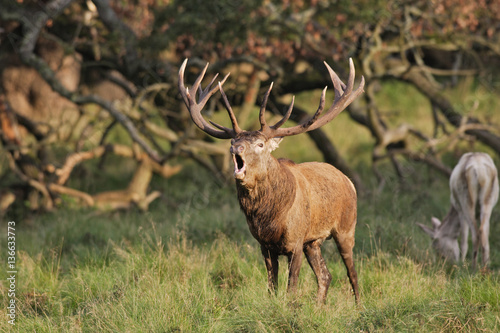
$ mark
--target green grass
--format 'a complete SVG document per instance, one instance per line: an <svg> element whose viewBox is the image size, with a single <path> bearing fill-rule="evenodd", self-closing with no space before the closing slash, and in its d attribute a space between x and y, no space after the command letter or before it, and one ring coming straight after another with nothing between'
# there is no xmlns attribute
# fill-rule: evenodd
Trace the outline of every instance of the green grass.
<svg viewBox="0 0 500 333"><path fill-rule="evenodd" d="M499 213L494 213L491 233L492 259L491 272L485 275L468 272L468 265L452 266L435 259L426 236L414 226L416 222L427 222L431 215L444 215L448 198L446 191L438 191L447 181L418 174L410 184L402 185L391 183L380 193L360 197L355 252L361 290L361 303L355 305L342 263L332 241L325 242L323 251L333 278L326 305L315 304L316 280L311 270L304 261L297 294L291 296L285 292L287 274L285 257L280 260L280 288L277 295L270 295L266 288L266 273L257 243L251 236L236 201L233 187L220 187L197 169L188 167L179 177L155 184L166 193L164 198L154 204L148 213L136 212L100 213L88 210L68 210L17 220L18 273L16 294L18 305L16 332L328 332L481 331L494 332L500 330L500 225L495 222ZM7 303L6 274L0 271L2 305ZM8 330L10 325L2 319L0 331ZM6 259L2 252L1 264L4 268ZM6 319L5 306L0 315ZM5 249L5 239L0 244Z"/></svg>

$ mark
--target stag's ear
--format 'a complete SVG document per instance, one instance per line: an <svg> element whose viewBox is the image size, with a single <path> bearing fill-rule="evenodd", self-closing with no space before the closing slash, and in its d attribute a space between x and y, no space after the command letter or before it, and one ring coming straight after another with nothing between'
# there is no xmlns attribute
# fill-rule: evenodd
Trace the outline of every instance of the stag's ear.
<svg viewBox="0 0 500 333"><path fill-rule="evenodd" d="M283 137L276 137L269 140L270 142L270 151L273 151L278 148L281 141L282 141Z"/></svg>
<svg viewBox="0 0 500 333"><path fill-rule="evenodd" d="M433 238L434 238L435 232L434 230L427 226L419 223L416 224L426 233Z"/></svg>
<svg viewBox="0 0 500 333"><path fill-rule="evenodd" d="M434 217L432 217L431 220L434 227L434 229L438 229L440 227L441 223L441 222L438 218Z"/></svg>

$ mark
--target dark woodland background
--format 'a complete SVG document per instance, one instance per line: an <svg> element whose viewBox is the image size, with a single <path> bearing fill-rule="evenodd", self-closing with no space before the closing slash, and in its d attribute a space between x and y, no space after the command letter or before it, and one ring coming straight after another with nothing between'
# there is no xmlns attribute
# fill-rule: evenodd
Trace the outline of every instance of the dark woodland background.
<svg viewBox="0 0 500 333"><path fill-rule="evenodd" d="M283 112L292 95L305 96L294 108L292 122L301 122L316 109L317 90L331 84L322 62L327 60L345 81L348 58L354 59L358 81L362 74L367 82L364 95L345 111L350 120L344 126L365 128L370 135L368 143L357 152L344 154L342 139L322 128L308 133L312 147L321 153L323 160L336 166L352 178L360 192L383 188L389 173L401 179L405 177L404 161L427 167L446 177L462 152L469 150L486 150L497 160L500 153L498 103L500 56L500 4L496 1L437 0L433 1L253 1L140 0L136 1L2 0L0 18L0 121L1 125L0 202L2 211L15 204L34 211L52 210L66 200L74 205L113 209L136 207L144 210L162 194L150 187L151 177L173 178L190 160L207 169L222 184L232 177L227 143L212 139L194 128L178 93L177 74L180 63L189 57L187 80L191 82L205 63L210 61L209 74L232 72L225 88L244 128L251 129L256 126L254 110L268 84L275 82L268 108L276 115ZM133 176L123 176L121 185L109 191L87 186L84 180L111 164L124 163L128 160L137 164ZM227 122L219 100L215 97L206 111L206 116L219 118ZM370 171L362 171L353 155L362 156ZM356 142L355 135L343 141ZM88 168L91 159L95 168Z"/></svg>
<svg viewBox="0 0 500 333"><path fill-rule="evenodd" d="M7 323L7 307L0 306L0 331L50 332L500 332L500 211L494 208L490 230L491 262L489 270L473 273L468 262L455 264L442 261L432 252L431 239L418 228L416 223L430 224L431 216L444 217L450 202L448 176L462 154L469 151L488 152L500 167L500 1L440 0L211 0L0 0L0 255L0 305L16 300L16 326ZM355 62L357 87L362 74L366 80L365 93L329 124L306 134L285 138L273 155L299 161L323 161L335 165L352 179L358 190L358 221L356 229L355 261L360 283L361 302L356 306L335 243L329 240L321 247L333 278L326 304L318 306L313 299L318 287L312 270L303 265L297 294L286 294L286 257L281 264L278 294L270 295L266 288L266 271L257 242L251 235L237 201L228 140L213 139L195 127L180 96L177 85L178 69L187 57L186 82L189 88L206 63L210 63L203 88L216 73L231 74L224 87L242 129L259 129L258 112L262 97L272 81L274 86L268 102L268 123L276 123L295 95L294 111L285 128L305 120L316 111L322 89L327 86L327 106L334 98L325 60L343 80L347 80L349 57ZM7 280L7 220L16 224L16 296L9 296ZM203 111L207 120L231 126L218 91Z"/></svg>

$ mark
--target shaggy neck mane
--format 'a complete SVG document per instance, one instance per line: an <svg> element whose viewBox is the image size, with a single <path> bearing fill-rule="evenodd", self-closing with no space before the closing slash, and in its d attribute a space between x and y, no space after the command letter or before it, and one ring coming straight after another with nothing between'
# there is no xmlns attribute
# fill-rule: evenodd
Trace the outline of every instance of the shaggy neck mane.
<svg viewBox="0 0 500 333"><path fill-rule="evenodd" d="M296 191L295 178L287 166L295 164L291 161L287 160L278 160L271 156L266 175L263 179L257 180L253 187L249 188L237 180L236 184L240 206L246 217L251 231L255 238L262 243L277 243L281 238L284 230L286 214L293 203Z"/></svg>

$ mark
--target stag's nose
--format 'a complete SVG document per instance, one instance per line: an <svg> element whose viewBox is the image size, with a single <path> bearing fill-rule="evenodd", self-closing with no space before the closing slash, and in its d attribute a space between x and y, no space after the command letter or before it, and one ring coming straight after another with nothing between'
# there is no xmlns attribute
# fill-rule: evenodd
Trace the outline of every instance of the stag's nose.
<svg viewBox="0 0 500 333"><path fill-rule="evenodd" d="M244 149L244 146L240 144L235 144L231 146L230 151L233 154L239 154L243 153Z"/></svg>

